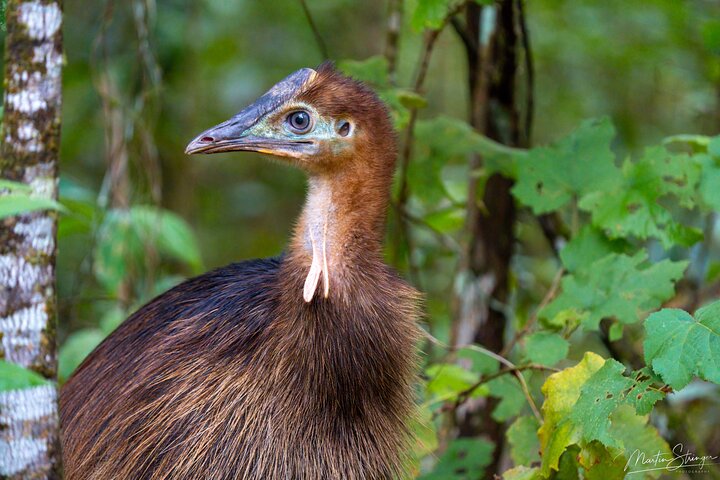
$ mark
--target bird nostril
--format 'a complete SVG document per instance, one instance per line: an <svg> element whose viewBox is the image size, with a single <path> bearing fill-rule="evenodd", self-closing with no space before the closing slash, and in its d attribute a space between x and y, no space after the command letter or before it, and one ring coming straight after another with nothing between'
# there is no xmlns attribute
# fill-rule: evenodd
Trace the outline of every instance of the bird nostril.
<svg viewBox="0 0 720 480"><path fill-rule="evenodd" d="M201 138L200 141L203 142L207 143L215 141L214 140L214 138L210 136L205 136Z"/></svg>

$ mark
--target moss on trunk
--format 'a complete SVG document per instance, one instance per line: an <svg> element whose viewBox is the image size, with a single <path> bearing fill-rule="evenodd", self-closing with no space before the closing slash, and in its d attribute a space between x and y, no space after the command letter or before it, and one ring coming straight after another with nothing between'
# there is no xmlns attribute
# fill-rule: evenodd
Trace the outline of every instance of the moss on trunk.
<svg viewBox="0 0 720 480"><path fill-rule="evenodd" d="M32 369L51 381L51 385L13 392L0 392L0 450L7 453L0 458L0 478L59 478L61 474L56 390L55 386L57 367L56 340L55 266L57 218L53 212L35 212L5 219L0 224L0 358ZM57 198L57 171L60 136L60 121L62 53L61 2L51 0L9 0L7 6L7 30L5 54L4 94L4 114L0 155L0 172L3 177L31 185L34 196Z"/></svg>

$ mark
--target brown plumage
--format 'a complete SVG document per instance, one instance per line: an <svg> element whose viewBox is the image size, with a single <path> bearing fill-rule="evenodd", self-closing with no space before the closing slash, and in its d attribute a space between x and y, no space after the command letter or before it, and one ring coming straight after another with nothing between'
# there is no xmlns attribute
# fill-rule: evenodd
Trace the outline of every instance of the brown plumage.
<svg viewBox="0 0 720 480"><path fill-rule="evenodd" d="M253 149L282 157L310 173L308 198L286 255L231 265L189 280L160 296L131 316L84 361L60 393L66 476L70 479L387 479L404 477L404 454L409 436L407 425L413 403L419 295L382 262L382 239L396 150L395 139L386 108L369 89L324 64L316 72L307 68L295 73L229 121L203 133L187 147L190 153ZM297 111L308 113L312 124L308 132L300 132L305 117Z"/></svg>

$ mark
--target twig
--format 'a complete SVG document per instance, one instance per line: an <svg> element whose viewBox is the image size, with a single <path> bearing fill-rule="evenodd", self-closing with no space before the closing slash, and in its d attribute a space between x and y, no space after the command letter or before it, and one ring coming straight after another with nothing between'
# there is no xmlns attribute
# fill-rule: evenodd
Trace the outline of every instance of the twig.
<svg viewBox="0 0 720 480"><path fill-rule="evenodd" d="M496 360L507 367L506 373L513 373L519 381L522 390L533 413L541 424L543 421L542 416L530 392L526 382L519 369L520 368L503 356L495 353L478 345L470 344L452 348L440 341L428 332L424 331L426 337L433 343L450 351L456 351L462 349L469 349L478 352ZM487 376L482 382L490 381ZM555 370L547 367L542 370Z"/></svg>
<svg viewBox="0 0 720 480"><path fill-rule="evenodd" d="M324 60L330 58L326 45L314 21L310 11L307 5L305 0L299 0L309 25L312 31L315 38L316 43L321 54Z"/></svg>
<svg viewBox="0 0 720 480"><path fill-rule="evenodd" d="M441 232L421 218L416 217L404 209L401 213L405 218L413 223L425 228L434 235L445 248L459 254L462 249L461 245L451 236Z"/></svg>
<svg viewBox="0 0 720 480"><path fill-rule="evenodd" d="M527 27L524 11L524 1L517 2L519 13L519 21L522 45L523 45L526 73L526 110L524 134L528 145L530 144L532 123L534 104L534 69L529 34Z"/></svg>
<svg viewBox="0 0 720 480"><path fill-rule="evenodd" d="M513 337L505 346L499 355L505 355L509 354L520 339L529 333L529 332L537 321L539 312L553 300L557 294L561 280L565 272L564 267L561 267L557 272L552 282L550 287L541 302L535 310L522 329L515 333Z"/></svg>
<svg viewBox="0 0 720 480"><path fill-rule="evenodd" d="M467 51L477 52L478 48L478 44L475 38L470 34L465 25L464 26L457 17L453 16L450 21L454 29L464 44Z"/></svg>
<svg viewBox="0 0 720 480"><path fill-rule="evenodd" d="M385 50L385 54L388 64L388 72L390 83L396 85L396 79L397 61L399 49L400 30L402 22L403 8L403 0L390 0L388 10L387 32Z"/></svg>

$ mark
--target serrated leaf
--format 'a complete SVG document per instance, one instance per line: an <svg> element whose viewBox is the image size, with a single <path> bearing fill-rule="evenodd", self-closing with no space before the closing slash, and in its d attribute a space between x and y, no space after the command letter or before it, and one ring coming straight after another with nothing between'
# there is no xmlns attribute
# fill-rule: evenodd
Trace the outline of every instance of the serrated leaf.
<svg viewBox="0 0 720 480"><path fill-rule="evenodd" d="M590 212L593 225L604 230L610 238L625 238L633 236L639 239L658 238L667 249L676 244L688 246L694 244L703 237L699 230L681 224L663 204L660 199L672 197L682 206L690 208L695 204L695 191L700 175L700 166L684 154L673 154L660 147L646 148L642 158L635 162L626 161L622 168L623 176L609 188L592 192L584 196L579 203L580 208Z"/></svg>
<svg viewBox="0 0 720 480"><path fill-rule="evenodd" d="M653 427L648 424L648 417L636 414L636 410L649 411L650 405L663 396L660 394L652 400L640 400L636 397L641 391L647 396L647 388L656 378L642 370L629 377L623 375L624 367L614 360L605 360L593 353L586 353L581 362L576 366L551 375L543 386L542 391L546 398L542 408L545 422L538 431L542 453L542 474L547 477L552 471L562 469L561 461L574 449L580 449L571 456L579 460L589 478L598 479L621 478L625 475L614 476L617 468L615 461L622 457L629 460L638 449L648 449L648 457L659 451L667 451L667 446ZM626 459L619 463L621 472ZM575 471L568 467L568 473Z"/></svg>
<svg viewBox="0 0 720 480"><path fill-rule="evenodd" d="M674 283L681 278L688 262L676 262L665 260L645 267L647 256L645 252L639 252L632 257L620 254L611 254L593 263L590 268L564 277L561 284L562 293L538 314L543 318L550 319L564 311L571 310L588 313L581 321L584 328L594 330L598 328L600 320L604 318L614 318L625 324L637 322L644 313L659 307L663 301L674 295Z"/></svg>
<svg viewBox="0 0 720 480"><path fill-rule="evenodd" d="M532 416L519 416L509 428L507 432L507 436L511 449L511 456L515 464L520 465L529 465L540 460L539 450L540 446L537 432L540 426L538 420Z"/></svg>
<svg viewBox="0 0 720 480"><path fill-rule="evenodd" d="M0 392L23 389L48 384L48 381L34 371L27 369L17 364L0 359Z"/></svg>
<svg viewBox="0 0 720 480"><path fill-rule="evenodd" d="M528 336L525 341L526 355L531 362L552 366L567 356L569 348L569 344L567 340L555 333L547 331L541 331Z"/></svg>
<svg viewBox="0 0 720 480"><path fill-rule="evenodd" d="M516 198L529 207L537 214L546 213L563 207L574 198L578 198L590 192L603 190L609 188L620 180L622 174L614 164L614 156L610 148L610 144L615 134L614 128L607 118L584 121L574 132L550 146L534 148L525 156L517 158L517 182L512 191Z"/></svg>
<svg viewBox="0 0 720 480"><path fill-rule="evenodd" d="M460 438L451 441L440 457L432 472L421 476L419 480L466 480L482 477L485 467L491 463L494 447L493 443L481 438Z"/></svg>
<svg viewBox="0 0 720 480"><path fill-rule="evenodd" d="M585 225L565 246L560 252L560 257L565 268L570 272L574 272L581 269L590 267L592 263L606 256L611 253L619 253L624 246L624 242L616 240L610 240L600 231L589 225Z"/></svg>
<svg viewBox="0 0 720 480"><path fill-rule="evenodd" d="M611 433L611 415L622 405L629 405L636 409L640 414L647 414L656 402L664 397L663 393L656 389L650 388L652 378L638 371L634 377L627 377L623 375L625 367L614 359L606 360L604 365L589 378L581 388L580 394L575 407L568 418L576 424L581 426L582 434L582 439L588 443L597 440L604 445L618 448L623 447Z"/></svg>
<svg viewBox="0 0 720 480"><path fill-rule="evenodd" d="M649 316L645 323L646 337L644 342L645 360L661 378L676 390L683 388L696 376L720 385L720 300L698 310L694 317L680 309L664 309Z"/></svg>
<svg viewBox="0 0 720 480"><path fill-rule="evenodd" d="M568 446L578 443L581 439L581 431L568 419L580 394L580 390L584 384L605 363L603 358L589 351L577 365L554 374L548 378L542 388L542 392L545 398L542 408L544 423L538 431L542 454L542 464L541 468L543 476L549 476L552 470L558 470L560 458Z"/></svg>

